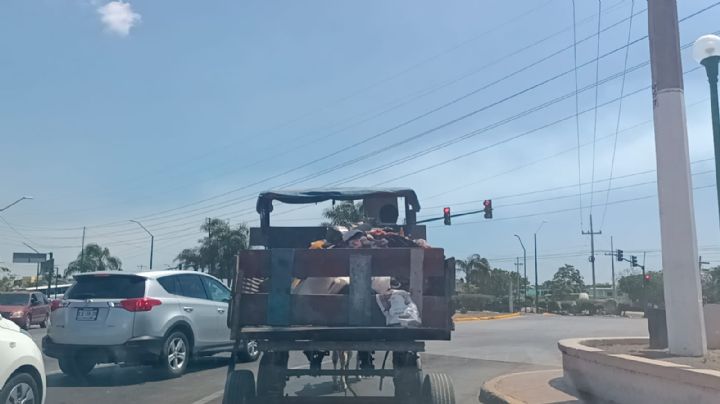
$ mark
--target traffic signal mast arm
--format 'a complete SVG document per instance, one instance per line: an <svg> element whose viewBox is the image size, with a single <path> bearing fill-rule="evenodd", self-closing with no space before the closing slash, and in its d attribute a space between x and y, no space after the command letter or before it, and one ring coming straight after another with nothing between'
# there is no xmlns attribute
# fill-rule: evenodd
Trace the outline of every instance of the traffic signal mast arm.
<svg viewBox="0 0 720 404"><path fill-rule="evenodd" d="M464 216L477 214L481 213L485 213L485 209L481 209L483 210L477 210L454 214L450 214L451 219L452 218ZM417 221L416 224L426 223L435 221L444 220L445 216L443 214L443 216L427 219Z"/></svg>

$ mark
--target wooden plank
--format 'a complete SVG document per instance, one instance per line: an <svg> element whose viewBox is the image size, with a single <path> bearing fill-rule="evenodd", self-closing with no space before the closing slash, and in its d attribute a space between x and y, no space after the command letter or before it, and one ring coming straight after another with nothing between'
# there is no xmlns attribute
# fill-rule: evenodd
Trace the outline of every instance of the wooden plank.
<svg viewBox="0 0 720 404"><path fill-rule="evenodd" d="M445 297L437 296L424 296L423 301L423 305L424 309L421 317L422 327L450 329L449 326L449 320L451 315L448 309L448 303Z"/></svg>
<svg viewBox="0 0 720 404"><path fill-rule="evenodd" d="M410 265L409 288L409 292L413 301L416 305L420 314L422 320L423 306L423 296L424 280L423 273L424 249L415 248L410 250Z"/></svg>
<svg viewBox="0 0 720 404"><path fill-rule="evenodd" d="M236 330L238 330L240 326L240 321L239 317L242 298L242 293L238 293L241 291L244 280L244 273L240 268L240 257L236 255L236 264L235 277L232 286L232 296L231 303L229 306L229 311L227 315L227 325L231 331L231 338L236 340Z"/></svg>
<svg viewBox="0 0 720 404"><path fill-rule="evenodd" d="M268 228L267 241L267 248L293 248L304 249L308 248L311 242L325 238L327 234L327 228L322 226L294 227L282 227L274 226ZM266 241L261 228L250 228L250 246L264 246Z"/></svg>
<svg viewBox="0 0 720 404"><path fill-rule="evenodd" d="M427 249L423 249L424 253L423 271L423 275L428 278L433 276L444 277L445 273L444 261L445 259L444 254L444 250L440 248L431 248Z"/></svg>
<svg viewBox="0 0 720 404"><path fill-rule="evenodd" d="M372 264L372 257L369 255L349 255L349 266L350 286L348 312L348 324L354 326L369 326L371 322L372 316L371 310L373 301L371 300L373 297L371 280Z"/></svg>
<svg viewBox="0 0 720 404"><path fill-rule="evenodd" d="M309 351L313 350L318 351L402 351L425 352L425 343L421 341L322 341L258 341L258 349L262 351L291 351L296 350Z"/></svg>
<svg viewBox="0 0 720 404"><path fill-rule="evenodd" d="M244 276L248 278L263 278L269 276L270 262L270 250L243 250L238 253L238 260L239 258L238 268L244 272Z"/></svg>
<svg viewBox="0 0 720 404"><path fill-rule="evenodd" d="M291 324L298 325L344 326L348 325L348 301L349 297L346 295L291 295Z"/></svg>
<svg viewBox="0 0 720 404"><path fill-rule="evenodd" d="M349 257L358 254L372 256L372 276L386 276L409 277L409 256L410 248L359 249L338 248L326 250L298 250L296 256L296 262L293 275L299 278L312 277L326 277L349 276Z"/></svg>
<svg viewBox="0 0 720 404"><path fill-rule="evenodd" d="M267 324L272 325L281 326L290 324L291 290L292 270L294 266L295 249L272 249L271 254L270 277L270 288L268 296L267 315Z"/></svg>
<svg viewBox="0 0 720 404"><path fill-rule="evenodd" d="M312 326L310 327L246 327L242 329L243 333L256 340L287 341L298 341L302 340L317 341L411 341L434 340L450 340L450 331L444 328L427 328L423 327L417 328L387 327L326 327Z"/></svg>
<svg viewBox="0 0 720 404"><path fill-rule="evenodd" d="M451 257L445 261L446 278L445 291L445 295L447 299L445 304L448 312L447 315L446 327L449 329L454 329L452 316L455 314L455 308L453 302L453 298L456 294L455 287L456 289L456 263L455 259Z"/></svg>

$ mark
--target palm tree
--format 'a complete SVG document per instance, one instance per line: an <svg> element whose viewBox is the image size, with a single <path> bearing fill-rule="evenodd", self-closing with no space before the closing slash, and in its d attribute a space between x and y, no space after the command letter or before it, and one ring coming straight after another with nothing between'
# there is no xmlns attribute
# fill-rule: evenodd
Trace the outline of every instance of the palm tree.
<svg viewBox="0 0 720 404"><path fill-rule="evenodd" d="M195 271L201 270L206 266L203 262L203 258L200 253L198 248L197 247L193 248L187 248L181 251L174 260L180 264L182 269L192 269Z"/></svg>
<svg viewBox="0 0 720 404"><path fill-rule="evenodd" d="M83 251L78 255L77 259L69 263L67 268L64 273L66 277L77 273L81 273L101 271L122 271L122 263L120 259L111 255L108 248L104 248L94 243L87 244Z"/></svg>
<svg viewBox="0 0 720 404"><path fill-rule="evenodd" d="M456 263L460 271L464 273L466 282L467 284L481 287L487 283L491 270L488 260L482 257L478 254L472 254L464 260L458 260Z"/></svg>
<svg viewBox="0 0 720 404"><path fill-rule="evenodd" d="M363 211L362 203L354 203L351 201L344 201L330 208L325 209L323 212L323 216L331 222L322 224L325 226L339 226L350 227L366 220Z"/></svg>

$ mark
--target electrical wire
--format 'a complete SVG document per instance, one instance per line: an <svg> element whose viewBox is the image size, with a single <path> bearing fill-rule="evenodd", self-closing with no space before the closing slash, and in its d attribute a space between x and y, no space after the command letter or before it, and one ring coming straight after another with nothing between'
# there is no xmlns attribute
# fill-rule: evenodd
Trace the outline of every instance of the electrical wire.
<svg viewBox="0 0 720 404"><path fill-rule="evenodd" d="M580 129L579 98L578 89L579 85L578 81L577 56L577 35L576 12L576 5L575 0L572 0L573 39L573 55L575 71L574 70L575 99L575 109L576 117L575 122L576 126L577 150L578 189L580 228L584 229L584 224L582 204L583 202L582 198L581 177L581 166Z"/></svg>
<svg viewBox="0 0 720 404"><path fill-rule="evenodd" d="M610 174L608 184L608 190L606 194L605 202L608 203L610 192L610 188L612 185L612 180L616 156L618 133L620 126L621 118L622 114L623 100L621 99L618 104L618 111L615 128L616 134L614 139L611 157ZM607 209L607 204L603 208L603 212L601 217L600 230L601 232L604 225ZM632 33L632 26L633 20L631 16L628 26L627 42L629 43ZM621 97L624 93L626 80L626 75L624 74L621 81L620 93ZM626 69L629 58L629 47L625 48L624 65ZM635 0L631 0L631 8L630 15L633 15Z"/></svg>
<svg viewBox="0 0 720 404"><path fill-rule="evenodd" d="M599 93L599 89L596 85L595 90L595 107L593 129L593 138L592 157L591 180L590 207L593 205L593 185L595 174L596 146L595 142L597 131L597 110ZM598 24L597 47L597 55L600 55L601 45L601 35L600 31L601 23L601 14L598 14ZM599 77L599 72L600 60L596 59L595 80L597 84ZM598 8L600 12L602 9L602 0L598 0ZM590 209L590 213L592 216L592 209Z"/></svg>

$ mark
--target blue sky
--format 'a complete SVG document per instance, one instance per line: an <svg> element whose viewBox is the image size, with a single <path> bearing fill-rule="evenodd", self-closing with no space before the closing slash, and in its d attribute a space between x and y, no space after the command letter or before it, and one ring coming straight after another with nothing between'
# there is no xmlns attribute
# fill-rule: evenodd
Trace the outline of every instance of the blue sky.
<svg viewBox="0 0 720 404"><path fill-rule="evenodd" d="M567 97L536 111L532 109L576 90L572 72L527 90L574 67L573 42L572 9L570 0L431 2L427 1L301 2L258 1L228 2L47 0L31 2L3 2L0 7L0 134L2 141L0 206L26 194L35 197L3 212L0 227L0 260L19 274L34 273L34 266L9 263L13 251L27 251L23 241L42 251L53 251L62 269L79 253L83 226L87 226L86 242L99 242L121 258L127 271L148 263L149 237L128 219L138 219L155 234L155 268L172 265L175 254L201 237L199 226L208 215L255 225L254 196L261 190L294 184L293 189L338 184L353 186L396 185L417 189L425 217L440 215L444 205L458 212L480 208L483 199L494 199L495 219L457 218L452 226L430 225L429 242L460 258L477 251L495 266L510 269L521 250L513 234L520 234L530 249L533 232L546 220L538 239L541 281L565 263L576 265L590 280L589 238L580 235L581 225L587 230L591 204L598 237L595 248L608 251L610 234L626 253L647 251L647 267L659 268L659 230L655 180L651 98L647 89L623 98L611 192L606 196L618 115L623 70L629 21L617 24L600 35L600 55L612 52L595 65L598 2L577 0L577 19L577 48L579 88L590 87L578 95L579 121L574 120L575 97ZM720 265L720 242L706 79L701 69L685 75L689 135L694 177L698 242L703 259ZM702 34L720 30L718 6L680 23L681 43L689 43ZM603 0L600 26L606 28L630 16L631 0ZM276 224L317 223L321 206L297 210L277 208ZM624 95L643 89L651 83L647 65L626 74ZM635 0L631 41L647 34L646 1ZM648 60L647 39L629 46L628 68ZM679 3L681 18L716 3L702 0ZM598 281L610 281L609 256L598 260ZM684 70L696 68L688 49L683 51ZM580 175L582 198L578 198L578 125L580 129ZM599 78L597 120L594 107L596 73ZM366 171L386 165L390 168L360 177ZM469 133L468 139L437 147Z"/></svg>

